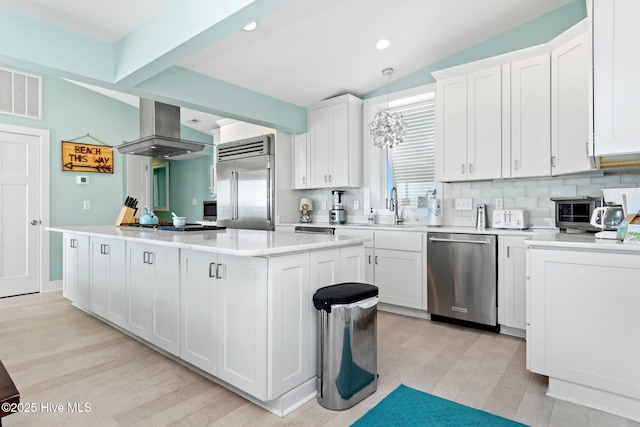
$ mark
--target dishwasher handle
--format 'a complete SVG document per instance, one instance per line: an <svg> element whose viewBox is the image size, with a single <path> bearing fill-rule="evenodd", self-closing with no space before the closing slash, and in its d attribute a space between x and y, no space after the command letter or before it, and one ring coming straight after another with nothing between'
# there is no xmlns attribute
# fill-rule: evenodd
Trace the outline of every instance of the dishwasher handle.
<svg viewBox="0 0 640 427"><path fill-rule="evenodd" d="M486 245L491 243L490 242L486 240L477 240L455 239L449 239L430 237L429 240L434 242L438 242L459 243L480 244Z"/></svg>

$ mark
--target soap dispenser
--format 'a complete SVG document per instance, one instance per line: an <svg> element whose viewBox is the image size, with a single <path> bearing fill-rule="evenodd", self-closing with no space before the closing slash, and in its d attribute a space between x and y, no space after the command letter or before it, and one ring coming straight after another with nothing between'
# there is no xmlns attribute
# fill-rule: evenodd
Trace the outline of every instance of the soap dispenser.
<svg viewBox="0 0 640 427"><path fill-rule="evenodd" d="M368 224L371 225L375 224L375 218L372 207L368 216Z"/></svg>

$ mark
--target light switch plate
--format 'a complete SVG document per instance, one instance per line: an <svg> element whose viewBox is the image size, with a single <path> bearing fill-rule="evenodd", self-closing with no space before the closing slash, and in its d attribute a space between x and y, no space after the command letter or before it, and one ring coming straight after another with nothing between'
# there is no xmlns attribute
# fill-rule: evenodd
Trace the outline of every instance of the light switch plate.
<svg viewBox="0 0 640 427"><path fill-rule="evenodd" d="M503 209L504 203L503 198L496 198L495 201L495 209Z"/></svg>
<svg viewBox="0 0 640 427"><path fill-rule="evenodd" d="M461 211L468 210L473 210L472 203L472 198L456 198L455 201L455 210Z"/></svg>
<svg viewBox="0 0 640 427"><path fill-rule="evenodd" d="M89 210L91 209L91 205L90 201L83 201L83 209L85 210Z"/></svg>

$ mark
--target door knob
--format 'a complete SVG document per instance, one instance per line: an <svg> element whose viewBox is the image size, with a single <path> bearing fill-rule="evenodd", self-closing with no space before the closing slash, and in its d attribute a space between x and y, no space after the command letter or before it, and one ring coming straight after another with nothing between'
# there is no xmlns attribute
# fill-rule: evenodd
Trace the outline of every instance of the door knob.
<svg viewBox="0 0 640 427"><path fill-rule="evenodd" d="M41 223L41 221L37 220L33 220L29 223L32 225L37 225Z"/></svg>

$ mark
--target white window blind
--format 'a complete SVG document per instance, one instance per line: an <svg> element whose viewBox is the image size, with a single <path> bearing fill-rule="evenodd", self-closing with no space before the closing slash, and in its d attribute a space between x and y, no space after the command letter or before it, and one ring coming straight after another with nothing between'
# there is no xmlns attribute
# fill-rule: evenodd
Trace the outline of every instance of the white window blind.
<svg viewBox="0 0 640 427"><path fill-rule="evenodd" d="M419 196L427 196L435 187L435 100L430 100L391 109L394 112L401 113L407 123L406 136L402 143L388 150L389 169L393 185L397 188L398 200L405 205L409 202L410 206L416 207Z"/></svg>

